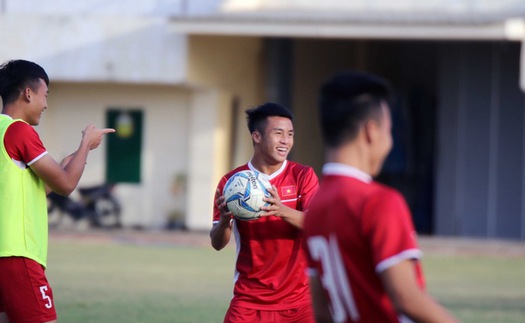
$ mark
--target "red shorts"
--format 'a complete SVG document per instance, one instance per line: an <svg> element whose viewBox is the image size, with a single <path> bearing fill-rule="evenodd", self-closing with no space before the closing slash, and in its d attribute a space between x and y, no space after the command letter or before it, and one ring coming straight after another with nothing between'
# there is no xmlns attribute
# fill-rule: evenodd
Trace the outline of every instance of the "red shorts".
<svg viewBox="0 0 525 323"><path fill-rule="evenodd" d="M44 268L40 264L33 260L21 257L0 257L0 313L5 312L8 318L11 323L20 322L45 322L52 321L57 319L53 298L52 291L45 276Z"/></svg>
<svg viewBox="0 0 525 323"><path fill-rule="evenodd" d="M296 308L283 310L260 310L248 308L236 305L230 305L224 319L224 323L246 323L257 322L290 323L315 323L314 313L311 304Z"/></svg>

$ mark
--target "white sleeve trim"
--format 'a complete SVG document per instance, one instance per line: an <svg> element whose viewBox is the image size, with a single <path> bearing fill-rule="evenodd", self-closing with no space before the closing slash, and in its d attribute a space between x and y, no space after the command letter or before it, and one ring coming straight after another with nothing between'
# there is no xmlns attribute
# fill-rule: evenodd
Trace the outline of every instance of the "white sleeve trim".
<svg viewBox="0 0 525 323"><path fill-rule="evenodd" d="M400 253L385 259L377 264L375 270L378 274L391 267L399 263L404 260L411 259L420 259L422 255L422 252L418 249L407 249L409 250L405 250Z"/></svg>
<svg viewBox="0 0 525 323"><path fill-rule="evenodd" d="M48 154L48 153L49 152L45 151L35 158L28 163L26 164L29 166L30 166L40 159L44 156Z"/></svg>
<svg viewBox="0 0 525 323"><path fill-rule="evenodd" d="M215 225L219 223L221 221L219 220L212 220L212 225ZM230 219L230 223L235 219L232 219L234 218Z"/></svg>

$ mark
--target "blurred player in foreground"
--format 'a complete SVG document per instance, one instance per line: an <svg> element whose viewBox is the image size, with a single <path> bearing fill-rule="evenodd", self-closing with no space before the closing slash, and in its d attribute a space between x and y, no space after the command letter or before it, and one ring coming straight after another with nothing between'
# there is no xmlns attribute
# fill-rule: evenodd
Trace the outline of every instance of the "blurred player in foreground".
<svg viewBox="0 0 525 323"><path fill-rule="evenodd" d="M251 134L254 152L250 161L223 176L218 185L214 207L213 226L210 233L212 246L219 251L228 244L233 231L237 245L237 256L234 281L234 295L223 322L293 322L308 323L314 320L306 271L306 260L302 247L302 232L304 213L311 198L318 188L318 179L312 168L286 159L293 146L294 140L293 116L287 108L273 103L267 103L247 111L248 127ZM272 204L263 208L266 212L261 218L250 221L235 220L226 208L222 193L225 183L236 172L249 169L257 171L268 178L273 188L270 192L272 197L266 200Z"/></svg>
<svg viewBox="0 0 525 323"><path fill-rule="evenodd" d="M98 147L105 133L115 132L111 129L99 129L89 124L82 133L82 138L78 150L66 158L59 164L49 155L33 127L39 124L42 113L47 109L47 102L49 79L44 69L35 63L23 60L13 60L0 66L0 94L3 104L2 114L0 114L0 322L56 322L57 317L51 289L45 275L48 239L48 226L46 193L52 191L67 196L76 188L84 169L89 151Z"/></svg>
<svg viewBox="0 0 525 323"><path fill-rule="evenodd" d="M421 254L407 205L401 195L396 191L373 181L372 177L378 175L384 161L392 146L390 109L388 105L389 87L384 80L375 76L359 72L348 72L336 75L323 86L320 95L320 117L322 133L326 149L325 163L319 192L312 201L306 216L304 229L306 246L308 252L309 272L315 311L318 322L422 322L455 322L454 318L424 291L424 280L419 260Z"/></svg>

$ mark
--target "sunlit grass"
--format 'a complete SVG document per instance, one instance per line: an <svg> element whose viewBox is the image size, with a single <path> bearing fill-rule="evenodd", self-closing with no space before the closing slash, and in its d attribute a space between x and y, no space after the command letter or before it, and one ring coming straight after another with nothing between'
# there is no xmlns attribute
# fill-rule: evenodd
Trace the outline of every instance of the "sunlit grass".
<svg viewBox="0 0 525 323"><path fill-rule="evenodd" d="M60 240L50 241L47 275L53 288L60 322L149 322L221 322L232 295L234 256L234 241L220 253L207 246L196 246L146 243L138 244L129 241L111 240L102 241L82 239ZM500 255L443 254L425 250L423 264L429 293L464 322L480 323L487 322L525 322L525 257L507 257Z"/></svg>
<svg viewBox="0 0 525 323"><path fill-rule="evenodd" d="M74 241L61 242L51 241L48 277L52 285L60 321L67 322L221 322L228 305L232 294L233 265L234 257L232 248L228 248L220 252L204 247L157 246L76 242Z"/></svg>
<svg viewBox="0 0 525 323"><path fill-rule="evenodd" d="M430 254L423 261L428 283L428 291L451 311L465 322L517 322L525 322L525 258L508 258L500 256L476 256L466 255L444 256L434 256Z"/></svg>

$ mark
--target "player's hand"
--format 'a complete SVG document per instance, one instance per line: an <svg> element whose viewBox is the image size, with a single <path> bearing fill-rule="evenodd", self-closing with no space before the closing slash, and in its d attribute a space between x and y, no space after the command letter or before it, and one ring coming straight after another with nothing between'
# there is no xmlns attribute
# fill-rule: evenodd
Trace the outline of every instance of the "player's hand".
<svg viewBox="0 0 525 323"><path fill-rule="evenodd" d="M262 216L269 216L271 215L280 217L284 217L287 209L289 208L283 204L277 192L277 188L276 187L272 185L272 188L267 190L270 193L271 197L267 197L263 198L263 201L270 203L272 205L260 207L262 208L260 209L266 212L260 215Z"/></svg>
<svg viewBox="0 0 525 323"><path fill-rule="evenodd" d="M102 140L104 135L106 134L115 132L115 129L109 128L104 128L100 129L93 125L94 124L89 124L82 132L82 141L86 143L88 146L90 150L96 149L100 144Z"/></svg>
<svg viewBox="0 0 525 323"><path fill-rule="evenodd" d="M215 202L220 212L221 218L226 218L230 220L232 216L232 214L228 209L225 200L225 198L221 193L219 189L216 190L215 198Z"/></svg>
<svg viewBox="0 0 525 323"><path fill-rule="evenodd" d="M283 204L279 197L277 188L272 185L272 189L267 191L271 194L271 197L263 198L264 201L271 203L271 205L261 207L261 210L266 211L260 216L268 216L272 215L278 217L296 227L302 230L303 224L304 212L294 209Z"/></svg>

